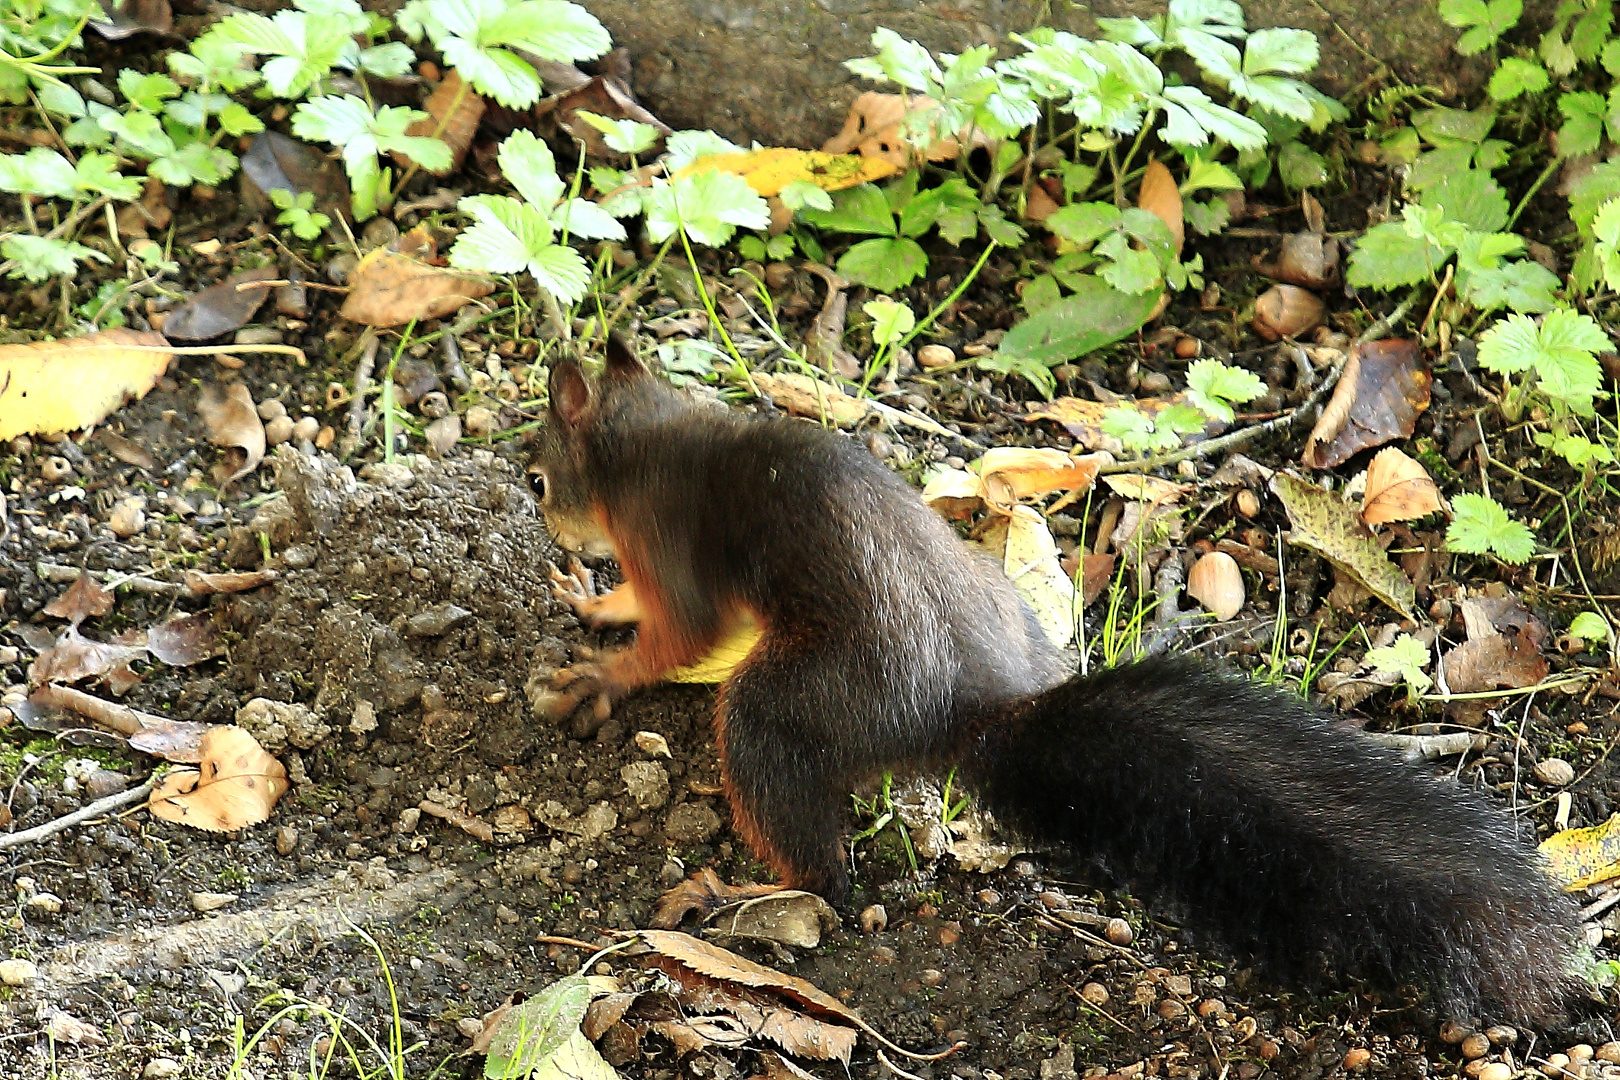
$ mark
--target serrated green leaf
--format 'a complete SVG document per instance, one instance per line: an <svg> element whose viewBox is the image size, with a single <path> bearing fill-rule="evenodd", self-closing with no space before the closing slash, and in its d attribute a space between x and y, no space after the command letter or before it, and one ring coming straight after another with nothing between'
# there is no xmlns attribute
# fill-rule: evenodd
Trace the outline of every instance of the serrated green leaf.
<svg viewBox="0 0 1620 1080"><path fill-rule="evenodd" d="M1505 226L1509 213L1508 198L1486 170L1468 169L1447 176L1424 191L1419 201L1422 207L1440 209L1448 221L1456 222L1475 232L1496 233Z"/></svg>
<svg viewBox="0 0 1620 1080"><path fill-rule="evenodd" d="M120 174L117 158L111 154L91 152L81 155L75 167L74 184L80 192L107 196L118 201L133 201L141 196L143 186L139 180Z"/></svg>
<svg viewBox="0 0 1620 1080"><path fill-rule="evenodd" d="M1292 140L1280 145L1278 153L1278 172L1285 186L1295 191L1326 184L1329 178L1327 160L1298 140Z"/></svg>
<svg viewBox="0 0 1620 1080"><path fill-rule="evenodd" d="M874 344L885 345L894 343L911 331L915 325L915 315L909 306L887 297L880 297L864 304L862 310L872 319L871 334Z"/></svg>
<svg viewBox="0 0 1620 1080"><path fill-rule="evenodd" d="M717 248L728 242L738 227L761 230L769 226L769 210L764 200L737 174L719 171L706 171L680 177L670 182L656 181L647 198L646 224L649 238L659 243L681 228L693 242Z"/></svg>
<svg viewBox="0 0 1620 1080"><path fill-rule="evenodd" d="M1535 535L1523 523L1513 520L1502 506L1488 496L1472 493L1462 493L1452 499L1453 519L1446 533L1446 546L1449 551L1475 555L1494 554L1510 564L1522 564L1535 553Z"/></svg>
<svg viewBox="0 0 1620 1080"><path fill-rule="evenodd" d="M666 140L666 171L673 174L701 157L712 155L745 152L743 148L709 130L684 130L671 133Z"/></svg>
<svg viewBox="0 0 1620 1080"><path fill-rule="evenodd" d="M1584 414L1591 411L1591 398L1601 390L1602 372L1594 354L1612 349L1609 337L1591 317L1564 308L1547 314L1539 326L1525 315L1511 314L1493 327L1479 339L1478 361L1485 369L1505 375L1535 369L1539 389L1555 400Z"/></svg>
<svg viewBox="0 0 1620 1080"><path fill-rule="evenodd" d="M1230 423L1234 421L1233 403L1243 403L1265 394L1267 387L1263 380L1251 372L1230 366L1214 359L1201 359L1189 366L1187 374L1187 394L1189 402L1209 416L1224 423Z"/></svg>
<svg viewBox="0 0 1620 1080"><path fill-rule="evenodd" d="M808 180L794 180L785 185L778 196L786 207L795 211L810 210L831 211L834 205L831 194L819 186Z"/></svg>
<svg viewBox="0 0 1620 1080"><path fill-rule="evenodd" d="M1111 203L1100 202L1070 203L1058 209L1047 218L1044 224L1049 231L1072 244L1081 247L1092 244L1114 228L1121 219L1121 211Z"/></svg>
<svg viewBox="0 0 1620 1080"><path fill-rule="evenodd" d="M608 117L581 109L575 111L575 115L603 134L605 144L613 151L627 155L639 155L644 153L657 142L660 134L659 129L653 125L633 120Z"/></svg>
<svg viewBox="0 0 1620 1080"><path fill-rule="evenodd" d="M1517 57L1510 57L1502 60L1498 68L1489 81L1487 89L1492 100L1500 102L1513 100L1525 94L1539 93L1551 83L1547 72L1539 64Z"/></svg>
<svg viewBox="0 0 1620 1080"><path fill-rule="evenodd" d="M891 292L908 285L927 270L927 255L915 240L903 237L871 239L855 244L837 261L836 268L841 275L881 292Z"/></svg>
<svg viewBox="0 0 1620 1080"><path fill-rule="evenodd" d="M1569 626L1568 633L1572 636L1588 642L1611 640L1613 634L1612 629L1607 621L1599 614L1590 611L1577 614Z"/></svg>
<svg viewBox="0 0 1620 1080"><path fill-rule="evenodd" d="M138 108L151 112L161 111L165 100L180 95L180 86L163 73L143 73L130 69L122 69L118 77L119 90L126 99Z"/></svg>
<svg viewBox="0 0 1620 1080"><path fill-rule="evenodd" d="M548 146L531 131L520 129L511 134L500 146L497 157L501 171L522 197L547 215L566 191L566 184L558 177L554 156Z"/></svg>
<svg viewBox="0 0 1620 1080"><path fill-rule="evenodd" d="M1166 114L1166 124L1159 132L1169 144L1179 146L1201 146L1206 144L1211 136L1227 143L1237 150L1259 150L1266 145L1266 131L1257 121L1211 101L1201 90L1190 86L1165 87L1161 104Z"/></svg>
<svg viewBox="0 0 1620 1080"><path fill-rule="evenodd" d="M399 25L414 41L426 34L475 89L511 108L525 109L538 100L542 87L535 69L512 50L522 50L548 60L563 62L595 58L611 48L610 37L597 19L579 5L558 0L522 0L516 4L503 0L412 0L400 12Z"/></svg>
<svg viewBox="0 0 1620 1080"><path fill-rule="evenodd" d="M59 239L18 233L0 243L0 255L19 264L8 275L13 278L21 277L32 282L40 282L59 275L74 275L79 261L97 260L108 264L112 260L103 253L80 244Z"/></svg>
<svg viewBox="0 0 1620 1080"><path fill-rule="evenodd" d="M50 198L73 199L79 194L78 176L73 165L60 153L44 147L37 147L22 155L0 154L0 191Z"/></svg>
<svg viewBox="0 0 1620 1080"><path fill-rule="evenodd" d="M1204 158L1202 154L1194 153L1188 156L1188 173L1177 189L1184 195L1204 190L1242 190L1244 186L1242 180L1229 167L1216 161Z"/></svg>
<svg viewBox="0 0 1620 1080"><path fill-rule="evenodd" d="M1440 148L1464 146L1476 147L1488 137L1497 117L1496 111L1488 107L1473 110L1437 107L1414 112L1411 117L1413 125L1426 141Z"/></svg>
<svg viewBox="0 0 1620 1080"><path fill-rule="evenodd" d="M1390 646L1369 649L1365 657L1366 662L1379 671L1397 674L1405 680L1411 693L1421 693L1433 686L1433 680L1422 671L1430 662L1429 647L1409 634L1400 634Z"/></svg>
<svg viewBox="0 0 1620 1080"><path fill-rule="evenodd" d="M357 57L358 67L366 73L381 78L399 78L408 74L415 60L415 53L403 42L390 42L360 50Z"/></svg>
<svg viewBox="0 0 1620 1080"><path fill-rule="evenodd" d="M1216 235L1225 228L1229 221L1231 212L1229 204L1224 199L1217 198L1205 201L1186 200L1183 204L1184 218L1200 235L1207 236Z"/></svg>
<svg viewBox="0 0 1620 1080"><path fill-rule="evenodd" d="M566 200L551 211L550 218L555 228L560 232L587 239L612 240L622 241L628 237L622 224L599 205L589 200L575 198Z"/></svg>
<svg viewBox="0 0 1620 1080"><path fill-rule="evenodd" d="M1440 0L1439 11L1443 20L1453 27L1468 28L1456 45L1458 52L1465 56L1474 54L1492 46L1502 34L1516 24L1522 13L1522 0L1446 0Z"/></svg>
<svg viewBox="0 0 1620 1080"><path fill-rule="evenodd" d="M1158 302L1159 293L1149 292L1135 295L1122 292L1095 275L1081 274L1071 280L1073 295L1043 309L1010 328L997 351L1010 359L1027 360L1051 366L1062 364L1126 337L1142 326Z"/></svg>
<svg viewBox="0 0 1620 1080"><path fill-rule="evenodd" d="M534 996L506 1013L490 1045L484 1068L484 1076L496 1080L527 1076L540 1067L576 1033L590 1001L590 989L585 975L577 974L558 980Z"/></svg>
<svg viewBox="0 0 1620 1080"><path fill-rule="evenodd" d="M1096 251L1109 259L1098 271L1101 277L1117 290L1128 294L1161 293L1165 282L1159 260L1152 252L1132 247L1124 234L1114 231L1096 246Z"/></svg>
<svg viewBox="0 0 1620 1080"><path fill-rule="evenodd" d="M894 216L882 191L875 184L864 183L834 194L830 211L807 209L801 215L806 222L819 228L832 231L859 234L895 235L897 230Z"/></svg>
<svg viewBox="0 0 1620 1080"><path fill-rule="evenodd" d="M1401 222L1387 222L1370 228L1360 239L1350 257L1346 280L1352 287L1388 290L1419 282L1431 277L1448 256L1448 252L1409 235Z"/></svg>
<svg viewBox="0 0 1620 1080"><path fill-rule="evenodd" d="M1562 93L1557 106L1566 119L1557 134L1557 150L1561 157L1577 156L1594 152L1599 146L1608 112L1608 105L1599 93L1588 91Z"/></svg>

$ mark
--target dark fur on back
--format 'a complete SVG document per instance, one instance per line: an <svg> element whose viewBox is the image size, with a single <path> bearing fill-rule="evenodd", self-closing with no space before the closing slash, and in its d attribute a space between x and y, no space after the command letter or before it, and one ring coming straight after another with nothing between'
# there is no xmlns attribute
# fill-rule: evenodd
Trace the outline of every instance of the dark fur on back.
<svg viewBox="0 0 1620 1080"><path fill-rule="evenodd" d="M1052 689L978 737L967 768L989 805L1029 834L1098 857L1123 879L1185 903L1191 921L1294 977L1310 977L1324 954L1336 969L1410 977L1431 987L1440 1006L1462 1016L1484 1007L1521 1021L1557 1018L1575 987L1575 906L1545 875L1538 856L1515 836L1511 817L1451 783L1436 780L1290 697L1185 661L1157 661L1108 671Z"/></svg>

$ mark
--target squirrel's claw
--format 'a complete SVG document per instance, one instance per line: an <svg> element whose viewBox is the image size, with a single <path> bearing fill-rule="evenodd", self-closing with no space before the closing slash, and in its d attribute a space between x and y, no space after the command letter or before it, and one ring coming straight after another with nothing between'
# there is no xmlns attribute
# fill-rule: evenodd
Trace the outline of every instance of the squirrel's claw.
<svg viewBox="0 0 1620 1080"><path fill-rule="evenodd" d="M596 597L592 573L577 558L571 556L566 574L555 563L549 567L548 576L551 583L551 591L554 598L569 605L580 618L584 619Z"/></svg>

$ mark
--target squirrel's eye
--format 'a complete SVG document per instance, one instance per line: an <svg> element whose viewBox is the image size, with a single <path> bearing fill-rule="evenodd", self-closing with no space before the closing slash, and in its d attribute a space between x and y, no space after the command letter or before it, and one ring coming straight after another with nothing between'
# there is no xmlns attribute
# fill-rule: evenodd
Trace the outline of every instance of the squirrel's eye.
<svg viewBox="0 0 1620 1080"><path fill-rule="evenodd" d="M547 500L549 488L548 479L546 473L540 470L530 472L529 481L531 489L535 495L543 504Z"/></svg>

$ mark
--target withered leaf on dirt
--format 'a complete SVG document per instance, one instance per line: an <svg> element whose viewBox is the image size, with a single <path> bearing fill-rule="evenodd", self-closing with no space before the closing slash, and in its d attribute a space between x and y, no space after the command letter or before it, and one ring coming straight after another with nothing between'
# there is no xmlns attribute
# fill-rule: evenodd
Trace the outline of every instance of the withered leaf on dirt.
<svg viewBox="0 0 1620 1080"><path fill-rule="evenodd" d="M1046 522L1039 512L1029 506L1015 505L1004 519L1005 531L1000 555L1005 573L1032 609L1041 627L1055 647L1062 648L1072 640L1074 632L1074 582L1062 569L1059 550Z"/></svg>
<svg viewBox="0 0 1620 1080"><path fill-rule="evenodd" d="M1599 825L1585 828L1564 830L1554 834L1540 844L1539 851L1546 858L1548 871L1565 890L1572 892L1620 877L1620 813L1615 813Z"/></svg>
<svg viewBox="0 0 1620 1080"><path fill-rule="evenodd" d="M66 591L43 608L43 613L48 616L67 619L76 628L87 618L99 618L112 610L115 602L114 595L106 589L87 571L82 571Z"/></svg>
<svg viewBox="0 0 1620 1080"><path fill-rule="evenodd" d="M93 1046L104 1046L108 1042L100 1029L60 1010L51 1010L45 1019L52 1038L59 1042Z"/></svg>
<svg viewBox="0 0 1620 1080"><path fill-rule="evenodd" d="M1439 490L1422 465L1395 447L1387 447L1376 455L1368 467L1363 499L1362 520L1370 525L1417 519L1445 508Z"/></svg>
<svg viewBox="0 0 1620 1080"><path fill-rule="evenodd" d="M286 767L264 750L248 731L236 726L218 726L203 734L200 747L201 760L199 770L177 770L168 774L154 790L147 803L154 817L209 831L227 832L265 821L276 802L288 787Z"/></svg>
<svg viewBox="0 0 1620 1080"><path fill-rule="evenodd" d="M177 667L192 665L217 655L221 650L216 623L208 612L175 616L146 630L147 649L153 657L167 665Z"/></svg>
<svg viewBox="0 0 1620 1080"><path fill-rule="evenodd" d="M759 389L771 397L777 405L791 414L819 419L824 416L841 427L851 427L863 420L869 411L866 402L850 396L830 384L796 373L783 373L775 374L755 373L753 379Z"/></svg>
<svg viewBox="0 0 1620 1080"><path fill-rule="evenodd" d="M120 328L58 341L0 345L0 441L24 434L46 434L76 430L99 422L129 399L140 399L155 385L174 357L165 338L156 332Z"/></svg>
<svg viewBox="0 0 1620 1080"><path fill-rule="evenodd" d="M83 637L73 625L65 630L52 647L40 653L29 668L28 680L31 687L50 682L70 683L104 676L123 665L146 657L146 651L143 647L99 642Z"/></svg>
<svg viewBox="0 0 1620 1080"><path fill-rule="evenodd" d="M339 312L345 319L382 328L447 315L493 291L495 285L486 278L434 265L435 249L424 227L418 227L387 247L375 249L362 259L351 281L350 292Z"/></svg>
<svg viewBox="0 0 1620 1080"><path fill-rule="evenodd" d="M42 708L61 709L76 713L125 736L130 746L149 754L180 763L195 763L199 761L201 736L214 725L187 721L177 721L153 715L58 684L44 684L31 694L28 703Z"/></svg>
<svg viewBox="0 0 1620 1080"><path fill-rule="evenodd" d="M584 144L588 155L596 159L623 160L624 156L607 145L604 133L578 114L582 111L615 120L629 120L649 125L658 130L661 138L672 130L637 101L625 80L610 74L601 74L544 100L536 108L537 117L551 116L559 128ZM657 154L659 144L655 142L641 161ZM546 78L546 86L558 85Z"/></svg>
<svg viewBox="0 0 1620 1080"><path fill-rule="evenodd" d="M1432 376L1424 365L1419 343L1408 339L1389 339L1357 345L1352 349L1330 401L1308 437L1301 461L1309 467L1321 469L1339 465L1360 451L1412 435L1418 414L1429 406Z"/></svg>
<svg viewBox="0 0 1620 1080"><path fill-rule="evenodd" d="M1288 538L1290 542L1322 555L1347 575L1366 587L1374 596L1404 615L1410 615L1415 593L1414 585L1391 561L1354 510L1336 495L1287 473L1278 472L1273 479L1270 487L1283 503L1293 527Z"/></svg>
<svg viewBox="0 0 1620 1080"><path fill-rule="evenodd" d="M172 339L196 341L214 338L233 333L247 324L268 299L271 289L255 284L277 279L280 273L274 265L232 273L225 279L190 296L186 301L169 313L163 324L164 335Z"/></svg>
<svg viewBox="0 0 1620 1080"><path fill-rule="evenodd" d="M910 166L910 151L900 136L899 127L907 112L933 112L944 118L933 98L922 95L904 96L868 91L854 99L842 130L823 145L822 151L831 154L855 153L884 160L899 170ZM958 157L960 143L953 132L936 132L936 139L923 156L930 161L952 160ZM990 144L988 138L975 127L970 138L970 149Z"/></svg>
<svg viewBox="0 0 1620 1080"><path fill-rule="evenodd" d="M1185 230L1182 198L1176 183L1168 168L1156 159L1147 164L1139 189L1138 207L1151 213L1160 218L1170 230L1175 254L1179 257L1184 244Z"/></svg>
<svg viewBox="0 0 1620 1080"><path fill-rule="evenodd" d="M461 169L486 108L485 100L473 90L464 88L459 70L451 68L422 105L429 118L415 122L406 129L406 136L437 137L451 148L452 158L450 167L442 171L426 170L440 176L448 175ZM411 162L405 155L394 153L394 160L402 169L410 166Z"/></svg>
<svg viewBox="0 0 1620 1080"><path fill-rule="evenodd" d="M256 571L222 572L212 573L193 570L186 570L183 580L188 592L195 596L236 593L253 589L276 581L280 575L275 569L265 568Z"/></svg>
<svg viewBox="0 0 1620 1080"><path fill-rule="evenodd" d="M1072 457L1060 450L1050 448L996 447L988 451L963 470L942 470L931 477L923 492L924 501L936 505L949 516L962 516L955 511L977 509L980 502L997 512L1007 516L1022 499L1059 491L1077 493L1088 489L1106 459L1100 455Z"/></svg>
<svg viewBox="0 0 1620 1080"><path fill-rule="evenodd" d="M258 201L261 210L270 208L269 194L275 190L287 190L295 195L307 192L315 196L316 209L335 219L351 217L349 188L342 165L302 142L275 131L265 131L255 136L248 150L240 159L244 193L250 205Z"/></svg>
<svg viewBox="0 0 1620 1080"><path fill-rule="evenodd" d="M129 439L104 428L98 434L98 440L120 461L150 471L155 470L157 466L156 458L143 447Z"/></svg>
<svg viewBox="0 0 1620 1080"><path fill-rule="evenodd" d="M659 951L641 959L642 964L662 972L677 989L676 996L687 1017L688 1031L669 1033L673 1040L725 1046L740 1045L753 1037L767 1038L797 1056L848 1063L858 1033L850 1027L809 1016L782 1001L780 987L753 987L733 978L694 969L691 964ZM707 943L701 943L728 956L736 956Z"/></svg>
<svg viewBox="0 0 1620 1080"><path fill-rule="evenodd" d="M104 18L93 18L89 24L99 35L108 40L120 40L142 32L169 34L173 29L173 16L169 0L99 0Z"/></svg>
<svg viewBox="0 0 1620 1080"><path fill-rule="evenodd" d="M230 483L256 469L263 459L266 448L264 428L249 389L245 383L237 382L223 388L213 383L205 385L199 398L198 411L204 422L211 442L226 449L226 454L213 470L216 481L222 485Z"/></svg>
<svg viewBox="0 0 1620 1080"><path fill-rule="evenodd" d="M716 911L705 924L713 935L768 941L801 948L816 948L824 931L829 931L838 924L837 914L828 902L814 893L784 889L767 895L743 900Z"/></svg>
<svg viewBox="0 0 1620 1080"><path fill-rule="evenodd" d="M1548 662L1527 628L1511 634L1502 633L1467 641L1441 656L1441 685L1450 693L1471 693L1502 689L1515 689L1534 685L1546 678L1549 670Z"/></svg>
<svg viewBox="0 0 1620 1080"><path fill-rule="evenodd" d="M1458 602L1457 609L1463 620L1467 639L1471 641L1484 639L1495 636L1499 633L1517 634L1522 632L1528 641L1538 648L1544 647L1549 637L1549 631L1545 624L1525 606L1516 595L1470 597Z"/></svg>

